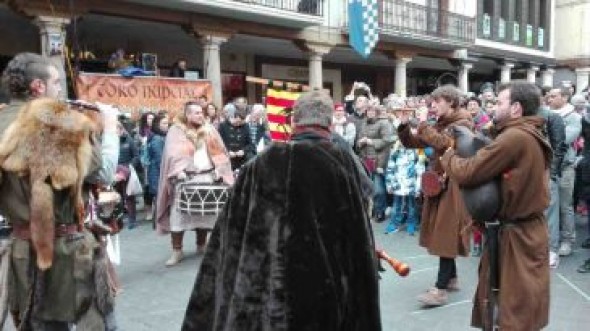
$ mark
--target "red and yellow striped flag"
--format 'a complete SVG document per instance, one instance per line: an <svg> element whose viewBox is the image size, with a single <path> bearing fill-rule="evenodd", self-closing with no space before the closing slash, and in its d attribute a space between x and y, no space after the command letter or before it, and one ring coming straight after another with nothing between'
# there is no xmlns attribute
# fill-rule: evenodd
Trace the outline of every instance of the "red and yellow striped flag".
<svg viewBox="0 0 590 331"><path fill-rule="evenodd" d="M284 110L287 108L292 108L295 101L300 96L300 92L295 92L279 90L269 88L266 95L267 117L268 118L270 134L273 141L285 141L289 140L291 131L290 118L290 114Z"/></svg>

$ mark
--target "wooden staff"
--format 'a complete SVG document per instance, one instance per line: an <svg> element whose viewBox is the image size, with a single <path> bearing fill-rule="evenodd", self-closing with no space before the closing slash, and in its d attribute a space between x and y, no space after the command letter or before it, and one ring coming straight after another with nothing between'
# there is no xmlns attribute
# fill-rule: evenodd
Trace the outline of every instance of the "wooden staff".
<svg viewBox="0 0 590 331"><path fill-rule="evenodd" d="M409 265L398 260L388 255L384 250L380 249L376 249L377 256L381 259L385 260L400 276L405 277L409 274L411 269Z"/></svg>

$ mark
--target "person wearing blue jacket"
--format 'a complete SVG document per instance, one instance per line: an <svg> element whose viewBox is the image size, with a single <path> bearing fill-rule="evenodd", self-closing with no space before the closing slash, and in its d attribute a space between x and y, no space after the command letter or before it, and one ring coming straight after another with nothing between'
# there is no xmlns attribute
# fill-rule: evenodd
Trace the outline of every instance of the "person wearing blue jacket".
<svg viewBox="0 0 590 331"><path fill-rule="evenodd" d="M155 117L152 123L152 129L151 127L152 135L148 138L147 145L147 158L148 162L147 169L147 184L149 193L155 197L158 191L158 185L160 173L160 166L165 143L165 138L169 125L169 121L166 114L160 114Z"/></svg>

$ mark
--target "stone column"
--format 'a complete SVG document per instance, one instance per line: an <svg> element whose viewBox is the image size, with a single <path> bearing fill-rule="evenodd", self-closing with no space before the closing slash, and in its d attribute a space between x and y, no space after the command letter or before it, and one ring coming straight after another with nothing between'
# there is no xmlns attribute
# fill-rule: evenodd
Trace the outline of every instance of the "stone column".
<svg viewBox="0 0 590 331"><path fill-rule="evenodd" d="M584 89L589 86L590 68L590 67L587 67L583 68L579 68L575 69L576 75L576 93L580 92Z"/></svg>
<svg viewBox="0 0 590 331"><path fill-rule="evenodd" d="M469 70L473 68L473 64L471 63L461 63L461 66L459 70L459 89L464 93L470 92L469 91Z"/></svg>
<svg viewBox="0 0 590 331"><path fill-rule="evenodd" d="M213 97L213 102L217 107L221 108L223 105L222 95L221 74L220 51L220 46L223 42L227 41L227 37L223 37L211 35L204 35L201 39L203 43L204 57L204 66L203 64L205 78L211 81Z"/></svg>
<svg viewBox="0 0 590 331"><path fill-rule="evenodd" d="M407 81L406 77L407 65L413 59L409 57L400 57L395 59L395 93L402 97L407 97Z"/></svg>
<svg viewBox="0 0 590 331"><path fill-rule="evenodd" d="M58 70L61 80L62 90L60 98L67 98L67 77L65 69L65 56L66 56L64 47L65 45L65 26L71 21L66 18L46 16L39 16L34 19L34 22L39 28L41 44L41 54L51 59Z"/></svg>
<svg viewBox="0 0 590 331"><path fill-rule="evenodd" d="M527 81L534 84L536 83L536 74L538 70L539 72L539 67L537 66L530 66L527 70Z"/></svg>
<svg viewBox="0 0 590 331"><path fill-rule="evenodd" d="M553 77L555 70L552 68L546 68L546 69L542 71L542 85L543 87L547 86L549 87L553 87Z"/></svg>
<svg viewBox="0 0 590 331"><path fill-rule="evenodd" d="M322 56L324 54L312 51L309 55L309 84L310 88L315 89L319 89L323 88L323 75Z"/></svg>
<svg viewBox="0 0 590 331"><path fill-rule="evenodd" d="M307 50L308 54L309 62L309 84L310 88L315 89L323 89L323 56L329 53L333 46L324 44L320 44L307 42L303 48Z"/></svg>
<svg viewBox="0 0 590 331"><path fill-rule="evenodd" d="M514 64L512 63L504 63L501 67L501 75L500 79L501 83L506 83L510 82L511 78L511 70L514 66Z"/></svg>

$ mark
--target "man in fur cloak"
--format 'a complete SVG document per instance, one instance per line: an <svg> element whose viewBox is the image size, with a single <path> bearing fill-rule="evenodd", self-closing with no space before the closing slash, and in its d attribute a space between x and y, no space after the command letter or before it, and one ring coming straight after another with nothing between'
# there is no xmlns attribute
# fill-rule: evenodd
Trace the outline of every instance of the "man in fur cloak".
<svg viewBox="0 0 590 331"><path fill-rule="evenodd" d="M361 192L361 175L351 154L332 143L329 129L332 118L333 103L329 97L317 90L300 96L294 107L292 141L288 143L276 143L243 167L224 210L217 221L191 295L182 329L186 331L205 330L381 330L379 306L377 264L370 223Z"/></svg>
<svg viewBox="0 0 590 331"><path fill-rule="evenodd" d="M8 63L1 80L10 92L12 102L0 112L0 212L7 218L11 232L10 236L2 239L10 242L1 253L1 269L6 277L1 277L0 292L0 313L9 309L18 330L69 331L73 322L79 330L111 330L113 308L108 287L105 283L106 263L97 254L98 244L94 236L83 227L82 182L107 183L113 180L118 153L118 145L115 132L116 112L101 110L95 122L81 112L56 99L61 92L60 75L50 59L31 53L21 53ZM95 134L99 122L103 129L102 146Z"/></svg>

